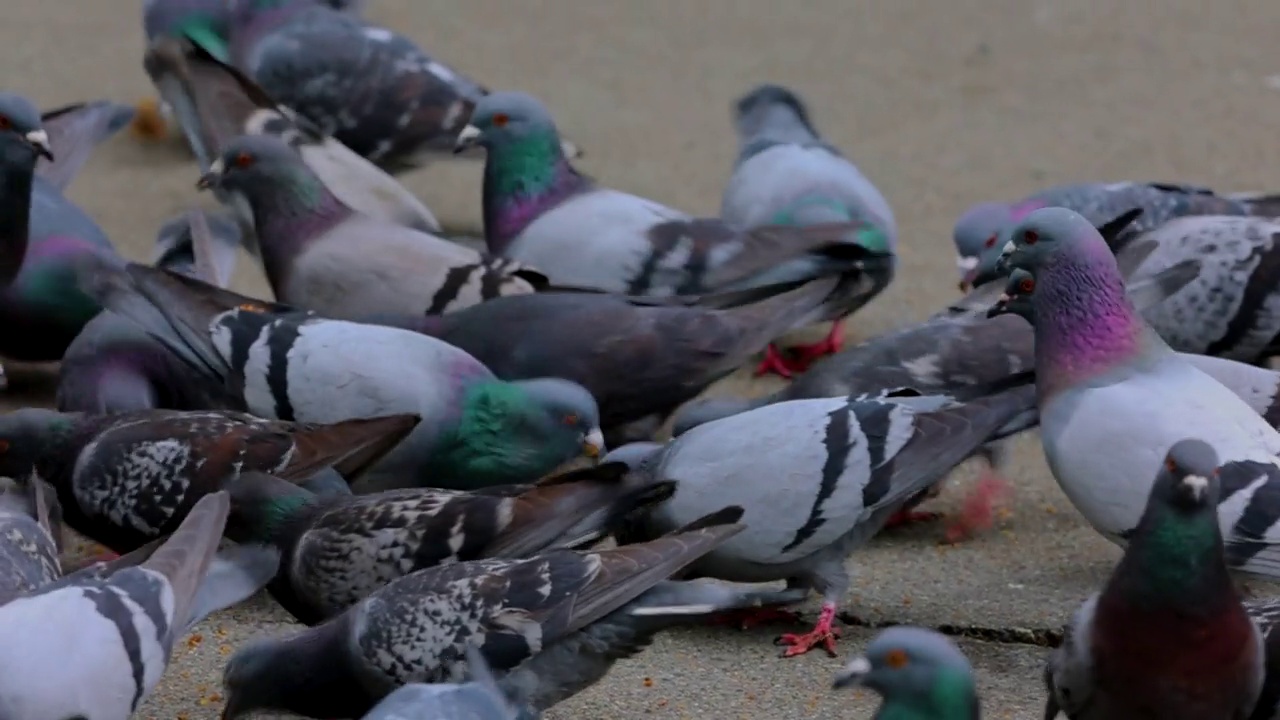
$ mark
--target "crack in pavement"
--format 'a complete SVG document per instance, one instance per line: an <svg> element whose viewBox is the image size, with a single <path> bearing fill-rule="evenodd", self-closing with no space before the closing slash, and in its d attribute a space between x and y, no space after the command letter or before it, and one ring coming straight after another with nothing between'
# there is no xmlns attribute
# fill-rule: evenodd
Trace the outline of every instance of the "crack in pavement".
<svg viewBox="0 0 1280 720"><path fill-rule="evenodd" d="M1055 648L1061 645L1063 638L1062 629L1017 627L987 627L968 625L943 624L929 627L945 635L974 639L993 643L1031 645L1050 648ZM838 618L844 625L874 629L880 629L898 625L909 624L891 620L865 620L849 613L839 613Z"/></svg>

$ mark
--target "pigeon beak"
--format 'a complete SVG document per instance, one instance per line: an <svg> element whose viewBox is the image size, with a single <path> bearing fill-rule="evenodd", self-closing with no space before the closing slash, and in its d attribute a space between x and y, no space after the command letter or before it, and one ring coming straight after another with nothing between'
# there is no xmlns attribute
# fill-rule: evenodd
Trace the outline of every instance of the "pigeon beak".
<svg viewBox="0 0 1280 720"><path fill-rule="evenodd" d="M1199 475L1189 474L1182 479L1182 483L1193 501L1198 504L1203 502L1208 490L1209 485L1209 481L1206 477Z"/></svg>
<svg viewBox="0 0 1280 720"><path fill-rule="evenodd" d="M1011 257L1014 253L1016 249L1015 243L1011 240L1004 245L996 263L995 269L999 272L1005 272L1008 268L1008 264Z"/></svg>
<svg viewBox="0 0 1280 720"><path fill-rule="evenodd" d="M606 451L602 430L599 428L594 428L584 436L583 440L582 451L584 455L592 459L596 459L604 455Z"/></svg>
<svg viewBox="0 0 1280 720"><path fill-rule="evenodd" d="M216 158L210 165L208 170L200 176L196 184L197 190L208 190L219 185L225 166L221 158Z"/></svg>
<svg viewBox="0 0 1280 720"><path fill-rule="evenodd" d="M832 689L840 689L860 685L872 669L871 662L865 657L859 656L854 658L840 671L836 675L833 681Z"/></svg>
<svg viewBox="0 0 1280 720"><path fill-rule="evenodd" d="M47 132L41 128L27 133L24 137L25 141L30 145L43 157L51 162L55 160L52 152Z"/></svg>
<svg viewBox="0 0 1280 720"><path fill-rule="evenodd" d="M476 144L483 133L481 129L474 125L468 123L459 134L455 143L453 151L455 155L462 153Z"/></svg>

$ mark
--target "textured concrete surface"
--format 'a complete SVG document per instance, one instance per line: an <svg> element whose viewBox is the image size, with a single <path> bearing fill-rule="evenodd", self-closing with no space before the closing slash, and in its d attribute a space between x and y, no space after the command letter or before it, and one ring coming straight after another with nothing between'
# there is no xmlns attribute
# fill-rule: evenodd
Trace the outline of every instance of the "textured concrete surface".
<svg viewBox="0 0 1280 720"><path fill-rule="evenodd" d="M902 230L903 270L895 286L851 323L853 334L863 337L920 319L955 293L949 230L954 217L974 200L1014 197L1049 183L1098 179L1181 180L1232 190L1280 189L1280 91L1280 5L1264 0L1224 0L1211 6L1189 0L1165 0L1157 6L1116 0L812 0L800 4L761 0L548 0L526 6L504 0L373 0L371 14L492 87L525 89L542 97L587 156L580 166L604 182L695 212L714 213L735 152L728 121L728 104L751 85L764 80L792 84L809 100L817 125L880 185L895 208ZM850 561L857 575L848 610L870 620L958 626L975 635L1004 628L1053 628L1103 578L1119 552L1085 527L1044 470L1036 438L1024 438L1015 457L1016 495L994 532L960 547L938 548L939 527L890 534ZM669 633L638 658L620 663L605 682L549 713L552 718L751 718L870 717L872 698L827 690L838 662L817 654L783 662L769 640L780 628L745 632L701 628ZM148 94L137 2L7 0L0 14L0 86L29 94L44 106L102 97L130 101ZM194 165L182 147L121 137L102 150L70 191L129 256L145 258L159 222L197 200ZM261 599L210 620L175 653L175 667L139 717L216 718L219 674L225 655L250 636L291 631L288 620L269 600ZM1039 717L1041 647L964 639L975 665L988 718ZM479 165L444 163L404 178L450 226L479 224ZM47 400L42 368L17 376L14 403ZM762 393L771 385L734 377L713 390L718 393ZM252 292L264 289L256 269L242 261L237 286ZM857 628L842 641L845 653L859 649L870 634ZM944 509L962 497L959 483L936 503Z"/></svg>

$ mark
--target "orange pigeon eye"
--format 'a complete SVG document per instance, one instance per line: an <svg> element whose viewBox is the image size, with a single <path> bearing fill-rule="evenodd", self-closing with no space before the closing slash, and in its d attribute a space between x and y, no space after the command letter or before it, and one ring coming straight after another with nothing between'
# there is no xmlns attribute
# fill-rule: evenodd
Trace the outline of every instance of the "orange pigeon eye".
<svg viewBox="0 0 1280 720"><path fill-rule="evenodd" d="M579 420L579 416L575 414L569 414L563 417L563 424L570 426L578 424Z"/></svg>
<svg viewBox="0 0 1280 720"><path fill-rule="evenodd" d="M887 653L885 657L885 664L892 669L901 669L909 664L909 659L907 654L904 650L898 649L894 649Z"/></svg>
<svg viewBox="0 0 1280 720"><path fill-rule="evenodd" d="M997 240L997 234L993 234L985 241L984 246L986 248L990 248L994 246Z"/></svg>
<svg viewBox="0 0 1280 720"><path fill-rule="evenodd" d="M1166 459L1165 464L1166 469L1170 472L1174 472L1177 470L1177 466L1175 462L1170 459Z"/></svg>
<svg viewBox="0 0 1280 720"><path fill-rule="evenodd" d="M1039 237L1037 232L1029 230L1024 233L1024 242L1029 245L1033 245L1037 242Z"/></svg>
<svg viewBox="0 0 1280 720"><path fill-rule="evenodd" d="M254 156L247 152L242 151L235 156L233 163L236 167L245 168L249 167L254 164L255 160Z"/></svg>
<svg viewBox="0 0 1280 720"><path fill-rule="evenodd" d="M1019 283L1018 288L1019 292L1026 294L1033 293L1035 286L1035 281L1031 278L1024 278Z"/></svg>
<svg viewBox="0 0 1280 720"><path fill-rule="evenodd" d="M500 128L505 126L510 122L510 117L504 113L497 113L491 117L491 124L496 127Z"/></svg>
<svg viewBox="0 0 1280 720"><path fill-rule="evenodd" d="M0 130L8 130L12 128L12 122L9 117L4 115L0 115Z"/></svg>

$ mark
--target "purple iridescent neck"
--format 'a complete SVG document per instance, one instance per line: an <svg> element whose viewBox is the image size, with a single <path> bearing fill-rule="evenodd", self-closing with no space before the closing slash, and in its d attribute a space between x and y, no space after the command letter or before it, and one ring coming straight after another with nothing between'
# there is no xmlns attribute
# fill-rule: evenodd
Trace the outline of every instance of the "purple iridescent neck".
<svg viewBox="0 0 1280 720"><path fill-rule="evenodd" d="M255 229L265 271L274 288L278 291L286 281L291 264L309 244L354 214L353 210L336 197L317 177L308 176L293 183L276 181L271 187L247 195L254 215Z"/></svg>
<svg viewBox="0 0 1280 720"><path fill-rule="evenodd" d="M1018 223L1028 215L1035 211L1049 206L1048 203L1038 199L1027 199L1010 205L1009 210L1010 215L1009 226Z"/></svg>
<svg viewBox="0 0 1280 720"><path fill-rule="evenodd" d="M1067 389L1105 376L1140 358L1154 347L1151 333L1126 296L1124 285L1114 260L1106 246L1093 242L1084 254L1073 255L1060 251L1035 270L1036 286L1032 297L1035 321L1035 346L1038 395L1042 402Z"/></svg>
<svg viewBox="0 0 1280 720"><path fill-rule="evenodd" d="M483 209L487 250L494 254L501 254L536 219L569 198L591 188L589 180L577 172L563 155L558 136L553 130L512 140L490 148L485 168L483 191Z"/></svg>

